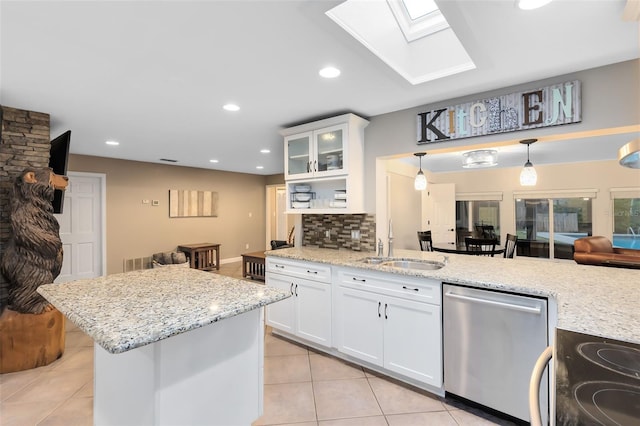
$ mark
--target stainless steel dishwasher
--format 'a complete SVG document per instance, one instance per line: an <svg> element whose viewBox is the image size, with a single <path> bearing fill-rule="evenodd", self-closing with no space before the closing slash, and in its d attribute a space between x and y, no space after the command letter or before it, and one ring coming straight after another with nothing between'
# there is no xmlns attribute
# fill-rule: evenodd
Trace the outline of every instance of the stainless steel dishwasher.
<svg viewBox="0 0 640 426"><path fill-rule="evenodd" d="M547 303L545 299L454 285L444 284L443 290L444 387L445 391L525 421L530 422L528 396L530 377L538 356L548 345L547 320ZM540 399L543 424L548 420L548 376L546 372L541 383Z"/></svg>

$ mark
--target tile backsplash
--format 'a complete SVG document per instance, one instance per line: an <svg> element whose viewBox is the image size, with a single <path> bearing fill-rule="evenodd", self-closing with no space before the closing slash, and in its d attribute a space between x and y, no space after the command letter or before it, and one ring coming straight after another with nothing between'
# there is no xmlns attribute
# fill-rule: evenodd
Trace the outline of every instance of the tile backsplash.
<svg viewBox="0 0 640 426"><path fill-rule="evenodd" d="M375 231L375 216L366 214L305 214L302 216L303 238L302 245L336 249L343 248L350 249L356 251L375 251L376 244Z"/></svg>

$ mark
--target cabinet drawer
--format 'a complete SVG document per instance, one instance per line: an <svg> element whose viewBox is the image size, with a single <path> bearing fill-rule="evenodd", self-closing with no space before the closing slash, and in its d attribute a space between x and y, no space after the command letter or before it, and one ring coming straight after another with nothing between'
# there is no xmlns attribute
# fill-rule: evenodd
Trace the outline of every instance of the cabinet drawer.
<svg viewBox="0 0 640 426"><path fill-rule="evenodd" d="M354 269L341 269L337 271L337 282L340 286L364 290L406 299L428 303L436 305L441 305L441 282L436 280L425 278L410 277L396 274L365 271Z"/></svg>
<svg viewBox="0 0 640 426"><path fill-rule="evenodd" d="M331 282L331 267L328 265L302 261L298 261L274 257L267 257L266 262L266 266L267 272L275 273L317 281L329 283Z"/></svg>

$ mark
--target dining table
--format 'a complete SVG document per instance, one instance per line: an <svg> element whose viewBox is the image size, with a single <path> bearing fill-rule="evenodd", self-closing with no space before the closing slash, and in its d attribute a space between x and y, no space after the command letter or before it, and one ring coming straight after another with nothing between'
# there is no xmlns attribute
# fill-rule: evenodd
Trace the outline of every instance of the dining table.
<svg viewBox="0 0 640 426"><path fill-rule="evenodd" d="M436 252L473 255L478 255L480 252L476 251L467 250L466 244L464 242L458 243L439 243L432 243L432 250ZM505 250L505 247L496 246L492 252L494 256L497 254L503 254ZM485 251L480 253L485 254Z"/></svg>

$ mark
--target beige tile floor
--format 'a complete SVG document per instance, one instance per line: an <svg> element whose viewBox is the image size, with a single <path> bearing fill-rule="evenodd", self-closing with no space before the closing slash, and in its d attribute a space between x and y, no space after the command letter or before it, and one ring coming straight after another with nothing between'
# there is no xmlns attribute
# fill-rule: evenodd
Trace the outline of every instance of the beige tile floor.
<svg viewBox="0 0 640 426"><path fill-rule="evenodd" d="M434 397L424 392L372 373L362 368L319 353L271 334L268 327L265 337L265 365L264 414L254 425L378 426L433 425L470 425L511 424L490 416L479 410L469 408L461 404ZM48 366L26 371L0 375L0 426L91 425L93 408L93 341L68 321L65 353L61 358ZM239 262L221 266L220 274L239 277L241 269Z"/></svg>

